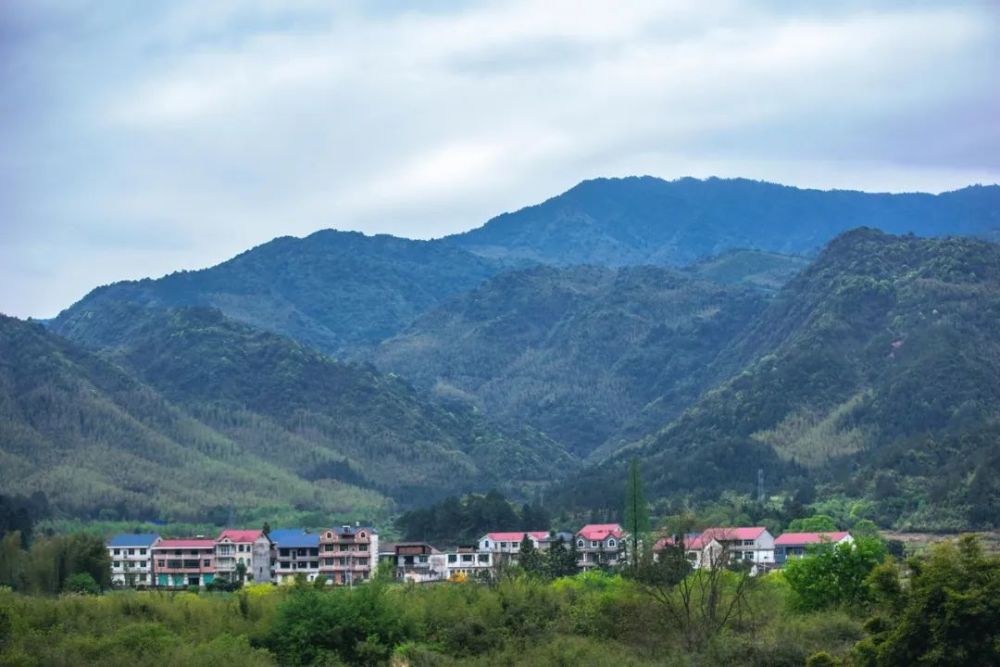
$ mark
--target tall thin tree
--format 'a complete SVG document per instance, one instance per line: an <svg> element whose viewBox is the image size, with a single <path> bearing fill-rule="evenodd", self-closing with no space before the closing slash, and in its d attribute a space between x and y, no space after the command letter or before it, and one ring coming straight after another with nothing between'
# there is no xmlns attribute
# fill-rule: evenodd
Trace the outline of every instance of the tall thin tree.
<svg viewBox="0 0 1000 667"><path fill-rule="evenodd" d="M637 460L633 459L630 463L626 491L624 518L625 529L629 536L631 551L629 555L629 563L633 569L638 566L639 558L639 547L643 536L649 529L649 519L648 508L643 488Z"/></svg>

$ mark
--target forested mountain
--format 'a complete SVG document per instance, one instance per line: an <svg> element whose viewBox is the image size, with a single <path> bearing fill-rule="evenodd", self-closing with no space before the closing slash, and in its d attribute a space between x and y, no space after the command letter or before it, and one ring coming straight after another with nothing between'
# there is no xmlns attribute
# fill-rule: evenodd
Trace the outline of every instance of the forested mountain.
<svg viewBox="0 0 1000 667"><path fill-rule="evenodd" d="M765 297L754 290L702 281L670 269L653 267L606 268L589 266L565 268L541 267L501 275L427 313L402 334L380 345L374 359L381 369L398 373L450 403L466 403L507 424L527 423L584 457L601 448L612 450L616 444L660 428L696 398L720 372L710 366L716 355L744 331L765 306Z"/></svg>
<svg viewBox="0 0 1000 667"><path fill-rule="evenodd" d="M146 306L210 306L239 321L288 336L327 353L340 355L358 346L373 344L398 332L415 317L444 298L470 288L499 271L499 264L444 244L398 238L386 235L368 236L359 233L322 230L304 238L280 237L209 269L174 273L156 280L126 281L98 288L55 318L53 329L59 333L74 336L74 328L108 301L127 301Z"/></svg>
<svg viewBox="0 0 1000 667"><path fill-rule="evenodd" d="M680 266L733 249L748 248L797 255L815 252L840 232L867 224L891 233L913 233L923 236L962 235L996 236L1000 231L1000 186L972 187L935 196L928 194L874 194L861 192L808 190L745 179L681 179L670 182L651 177L588 180L545 202L496 217L479 228L446 238L447 242L489 258L523 258L556 265L595 264L614 266L649 264Z"/></svg>
<svg viewBox="0 0 1000 667"><path fill-rule="evenodd" d="M524 429L515 437L504 435L467 411L447 411L421 400L408 384L362 366L340 363L299 343L231 321L212 308L155 309L105 300L101 308L73 329L92 346L98 344L115 366L30 324L6 318L3 338L5 366L5 441L3 473L21 489L51 492L59 509L86 512L111 507L118 516L202 516L211 507L233 503L237 512L287 501L299 509L378 513L387 497L408 504L485 486L516 489L571 472L574 461L550 440ZM94 465L93 478L73 478L77 456ZM162 474L173 486L159 479L139 503L131 494L141 494L145 482ZM214 485L219 466L227 473Z"/></svg>
<svg viewBox="0 0 1000 667"><path fill-rule="evenodd" d="M341 512L356 508L372 511L385 505L383 496L343 483L312 484L273 464L167 401L158 392L105 360L45 331L40 325L0 316L0 479L6 493L45 493L56 510L72 515L97 517L203 519L217 507L251 508L282 505Z"/></svg>
<svg viewBox="0 0 1000 667"><path fill-rule="evenodd" d="M969 239L927 239L893 236L871 229L858 229L837 237L801 275L791 281L749 330L723 356L744 366L656 435L623 450L614 459L567 485L573 502L602 502L591 490L623 476L624 464L634 456L642 460L651 492L658 496L712 497L725 489L753 490L758 468L763 468L772 491L805 483L823 483L828 492L877 501L869 511L883 523L935 528L997 525L1000 509L1000 338L1000 245Z"/></svg>
<svg viewBox="0 0 1000 667"><path fill-rule="evenodd" d="M744 285L753 287L769 292L777 291L808 265L809 261L806 257L754 250L738 249L704 258L683 268L684 271L696 277L725 284Z"/></svg>

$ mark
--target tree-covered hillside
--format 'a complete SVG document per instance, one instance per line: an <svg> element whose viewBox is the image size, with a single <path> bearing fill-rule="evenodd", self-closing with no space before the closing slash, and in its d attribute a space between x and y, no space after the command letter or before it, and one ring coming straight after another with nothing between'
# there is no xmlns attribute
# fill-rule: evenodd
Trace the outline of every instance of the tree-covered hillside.
<svg viewBox="0 0 1000 667"><path fill-rule="evenodd" d="M55 332L80 339L80 322L95 314L107 301L127 301L146 306L210 306L218 309L231 318L288 336L330 354L342 354L359 346L373 344L398 332L418 315L446 297L475 286L498 271L499 264L444 244L391 237L324 230L303 238L282 237L252 249L220 265L203 270L178 272L156 280L127 281L100 287L60 314L53 323Z"/></svg>
<svg viewBox="0 0 1000 667"><path fill-rule="evenodd" d="M893 236L869 229L858 229L836 238L810 267L788 285L748 331L724 355L730 363L743 362L744 369L710 391L657 435L626 449L614 460L570 483L569 498L600 502L590 489L621 476L627 459L641 457L653 494L710 498L727 489L754 490L757 468L763 468L771 491L820 482L828 492L876 501L867 511L880 523L927 528L996 525L1000 512L1000 454L1000 338L1000 245L968 239L925 239Z"/></svg>
<svg viewBox="0 0 1000 667"><path fill-rule="evenodd" d="M452 244L487 257L528 259L556 265L597 264L612 266L650 264L679 266L733 249L746 248L793 254L813 253L839 233L865 224L893 233L913 233L924 236L961 235L991 236L1000 231L1000 186L973 187L942 194L874 194L861 192L808 190L745 179L681 179L670 182L651 177L587 180L566 192L540 204L498 216L479 228L445 239Z"/></svg>
<svg viewBox="0 0 1000 667"><path fill-rule="evenodd" d="M542 267L500 275L468 293L456 297L427 314L400 335L382 344L374 357L379 368L401 374L449 403L470 404L506 424L526 423L542 431L583 457L600 448L610 451L618 443L659 428L697 398L719 371L710 366L716 355L743 332L767 301L755 290L700 281L666 268Z"/></svg>
<svg viewBox="0 0 1000 667"><path fill-rule="evenodd" d="M40 325L0 316L0 485L7 493L45 493L56 511L83 517L201 520L218 508L294 507L335 513L384 511L386 499L378 493L363 490L349 483L314 484L267 460L238 440L224 435L165 399L161 394L109 362L45 331Z"/></svg>
<svg viewBox="0 0 1000 667"><path fill-rule="evenodd" d="M92 344L102 340L105 359L87 353L32 324L6 318L3 339L6 374L2 473L16 491L45 490L60 511L87 514L110 508L113 516L199 518L217 506L231 506L239 514L267 504L289 504L301 510L377 513L384 511L386 498L406 505L490 485L516 490L572 471L574 460L551 441L525 428L516 436L504 435L467 411L447 411L422 400L406 383L362 366L339 363L299 343L237 323L210 309L150 309L128 304L108 302L76 330ZM73 476L79 459L92 474Z"/></svg>

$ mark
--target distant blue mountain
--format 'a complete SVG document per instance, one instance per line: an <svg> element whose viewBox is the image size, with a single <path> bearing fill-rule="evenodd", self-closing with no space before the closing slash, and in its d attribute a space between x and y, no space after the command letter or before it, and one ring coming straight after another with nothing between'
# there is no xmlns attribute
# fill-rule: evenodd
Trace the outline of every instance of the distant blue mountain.
<svg viewBox="0 0 1000 667"><path fill-rule="evenodd" d="M588 180L545 202L493 218L482 227L444 239L448 243L486 257L527 259L556 265L589 264L616 266L644 264L683 265L739 247L791 254L813 254L836 235L851 228L869 226L891 233L924 236L960 235L1000 238L1000 186L974 186L942 194L875 194L853 191L824 191L804 189L744 179L690 178L669 181L647 177Z"/></svg>

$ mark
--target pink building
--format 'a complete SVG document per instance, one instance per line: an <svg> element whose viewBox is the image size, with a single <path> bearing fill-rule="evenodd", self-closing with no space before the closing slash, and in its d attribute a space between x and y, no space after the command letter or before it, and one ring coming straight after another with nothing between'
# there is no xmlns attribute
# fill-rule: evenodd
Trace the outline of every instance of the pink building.
<svg viewBox="0 0 1000 667"><path fill-rule="evenodd" d="M184 588L190 586L204 587L213 582L216 574L215 561L215 541L210 539L175 539L171 540L162 540L153 546L152 550L157 587L170 588Z"/></svg>

